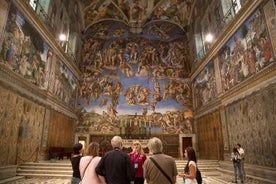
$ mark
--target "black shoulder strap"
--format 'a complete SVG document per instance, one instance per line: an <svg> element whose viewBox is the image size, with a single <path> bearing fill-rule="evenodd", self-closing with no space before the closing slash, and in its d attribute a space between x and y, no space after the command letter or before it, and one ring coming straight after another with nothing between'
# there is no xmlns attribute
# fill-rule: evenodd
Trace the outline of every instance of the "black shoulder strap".
<svg viewBox="0 0 276 184"><path fill-rule="evenodd" d="M162 173L170 182L171 183L173 183L171 179L164 171L156 161L151 157L150 158L155 165Z"/></svg>

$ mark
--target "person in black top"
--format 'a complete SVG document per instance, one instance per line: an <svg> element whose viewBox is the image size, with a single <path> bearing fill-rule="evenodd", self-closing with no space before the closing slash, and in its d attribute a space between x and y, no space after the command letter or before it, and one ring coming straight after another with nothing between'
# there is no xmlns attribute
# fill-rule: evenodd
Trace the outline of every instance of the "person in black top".
<svg viewBox="0 0 276 184"><path fill-rule="evenodd" d="M80 143L76 143L73 147L73 153L70 159L71 161L72 168L73 172L73 175L71 180L71 184L80 184L78 183L82 180L81 179L79 168L80 158L81 160L83 149L83 145Z"/></svg>
<svg viewBox="0 0 276 184"><path fill-rule="evenodd" d="M106 181L107 184L134 184L134 174L135 172L128 154L122 151L122 138L119 136L114 136L111 141L111 144L113 148L114 149L104 154L102 158L95 169L97 174L104 177Z"/></svg>

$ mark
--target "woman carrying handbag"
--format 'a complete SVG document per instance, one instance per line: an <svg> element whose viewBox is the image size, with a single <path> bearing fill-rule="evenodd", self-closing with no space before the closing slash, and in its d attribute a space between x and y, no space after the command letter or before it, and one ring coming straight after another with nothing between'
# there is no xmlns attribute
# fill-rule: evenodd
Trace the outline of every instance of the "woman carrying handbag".
<svg viewBox="0 0 276 184"><path fill-rule="evenodd" d="M95 174L95 169L99 162L101 158L100 156L99 158L99 144L95 142L91 142L93 143L90 143L87 149L87 155L81 158L79 167L81 176L81 180L80 184L92 184L90 183L97 184L104 184L105 182L105 181L103 177L98 177L96 173Z"/></svg>

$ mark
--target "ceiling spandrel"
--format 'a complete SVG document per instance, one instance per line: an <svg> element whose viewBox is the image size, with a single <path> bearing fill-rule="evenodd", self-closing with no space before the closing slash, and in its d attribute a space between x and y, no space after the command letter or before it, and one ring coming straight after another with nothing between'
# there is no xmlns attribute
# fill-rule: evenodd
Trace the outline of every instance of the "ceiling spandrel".
<svg viewBox="0 0 276 184"><path fill-rule="evenodd" d="M104 0L106 1L100 0L82 0L83 3L85 28L87 29L91 26L100 21L110 19L122 22L131 27L134 23L138 24L142 27L150 22L159 21L168 21L173 24L177 25L184 30L189 23L189 18L191 13L191 9L194 2L194 0L159 0Z"/></svg>

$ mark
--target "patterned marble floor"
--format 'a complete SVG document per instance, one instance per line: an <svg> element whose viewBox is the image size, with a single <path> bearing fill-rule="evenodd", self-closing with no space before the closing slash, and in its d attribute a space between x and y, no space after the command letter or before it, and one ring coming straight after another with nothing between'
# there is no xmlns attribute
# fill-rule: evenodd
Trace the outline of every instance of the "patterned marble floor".
<svg viewBox="0 0 276 184"><path fill-rule="evenodd" d="M35 177L33 178L28 178L11 182L7 182L6 184L70 184L70 178L66 178L48 177ZM203 184L228 184L232 183L232 177L229 175L222 174L219 172L215 171L215 172L202 173L203 179ZM245 182L247 184L266 184L266 183L251 179L249 179L247 178ZM177 183L175 184L184 184L183 179L179 177L177 179Z"/></svg>

